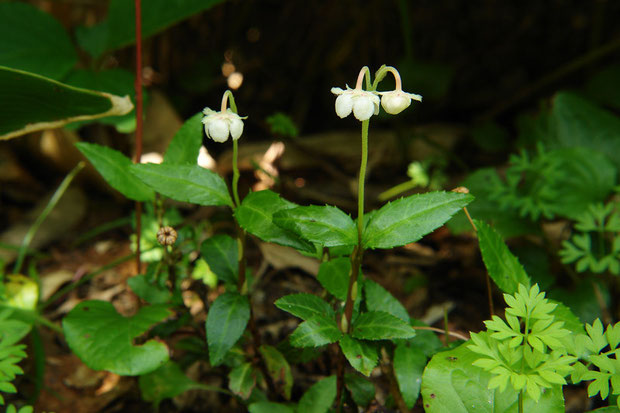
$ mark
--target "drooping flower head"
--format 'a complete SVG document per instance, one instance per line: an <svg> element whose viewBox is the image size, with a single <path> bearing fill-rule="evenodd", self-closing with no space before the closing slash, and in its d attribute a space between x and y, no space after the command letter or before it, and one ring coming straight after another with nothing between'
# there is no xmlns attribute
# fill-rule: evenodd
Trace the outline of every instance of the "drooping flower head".
<svg viewBox="0 0 620 413"><path fill-rule="evenodd" d="M396 89L396 90L385 92L378 92L382 95L381 98L381 105L387 113L395 115L401 112L405 109L410 106L412 100L422 101L422 97L421 95L409 93L402 91L402 89Z"/></svg>
<svg viewBox="0 0 620 413"><path fill-rule="evenodd" d="M337 96L335 104L335 109L337 114L340 118L344 118L353 113L356 118L361 121L367 120L373 115L377 115L379 112L379 107L380 99L375 93L363 90L360 88L352 89L347 86L346 91L340 88L334 87L330 91Z"/></svg>
<svg viewBox="0 0 620 413"><path fill-rule="evenodd" d="M217 142L225 142L230 135L233 140L237 140L241 135L243 131L243 120L248 117L241 117L230 109L223 110L218 112L206 107L203 111L204 116L202 120L207 137Z"/></svg>

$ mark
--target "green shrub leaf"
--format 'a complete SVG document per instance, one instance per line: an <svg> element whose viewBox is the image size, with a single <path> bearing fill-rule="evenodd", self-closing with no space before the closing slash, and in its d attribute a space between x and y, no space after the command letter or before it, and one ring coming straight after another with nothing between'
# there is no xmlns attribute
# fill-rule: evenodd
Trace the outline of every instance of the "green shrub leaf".
<svg viewBox="0 0 620 413"><path fill-rule="evenodd" d="M261 373L254 368L250 362L248 362L240 365L231 370L229 374L229 387L232 392L244 399L248 399L256 385L257 379Z"/></svg>
<svg viewBox="0 0 620 413"><path fill-rule="evenodd" d="M342 301L346 300L346 298L351 270L351 260L347 257L342 257L321 263L317 277L318 280L327 291L335 297Z"/></svg>
<svg viewBox="0 0 620 413"><path fill-rule="evenodd" d="M410 338L415 335L415 331L409 324L398 318L386 312L380 311L370 311L360 315L353 323L352 336L356 338L370 340L385 340L403 338Z"/></svg>
<svg viewBox="0 0 620 413"><path fill-rule="evenodd" d="M427 363L427 358L420 350L412 346L405 344L399 344L394 351L394 359L393 361L394 371L399 387L400 391L407 406L411 409L419 397L422 379L422 374Z"/></svg>
<svg viewBox="0 0 620 413"><path fill-rule="evenodd" d="M363 244L365 248L383 248L387 249L417 241L427 234L444 224L454 214L474 199L472 195L450 192L432 192L424 194L415 195L399 199L385 205L374 214L364 231L363 238Z"/></svg>
<svg viewBox="0 0 620 413"><path fill-rule="evenodd" d="M172 361L168 361L158 369L150 373L140 376L139 381L139 385L143 400L158 405L162 400L175 397L189 390L208 387L194 381L188 378L181 369L180 366Z"/></svg>
<svg viewBox="0 0 620 413"><path fill-rule="evenodd" d="M286 400L291 399L291 392L293 384L293 379L291 369L289 363L282 354L275 347L267 345L263 345L259 347L259 349L265 363L267 370L273 381L276 387Z"/></svg>
<svg viewBox="0 0 620 413"><path fill-rule="evenodd" d="M238 244L232 237L222 234L218 234L206 239L201 245L200 251L202 256L218 279L226 283L236 284L238 276Z"/></svg>
<svg viewBox="0 0 620 413"><path fill-rule="evenodd" d="M154 190L174 200L206 206L233 206L226 183L218 174L197 165L153 164L137 164L130 167L131 172Z"/></svg>
<svg viewBox="0 0 620 413"><path fill-rule="evenodd" d="M278 308L304 320L308 319L315 315L320 315L333 318L334 312L332 308L322 299L312 294L302 293L298 294L293 294L282 297L274 303Z"/></svg>
<svg viewBox="0 0 620 413"><path fill-rule="evenodd" d="M367 309L387 312L395 316L408 323L410 318L408 313L404 306L393 296L379 284L371 280L366 280L364 283L364 292L366 299Z"/></svg>
<svg viewBox="0 0 620 413"><path fill-rule="evenodd" d="M203 115L201 111L187 120L176 133L170 143L164 156L164 163L175 164L188 164L192 165L196 164L202 142L202 134L203 126L202 121Z"/></svg>
<svg viewBox="0 0 620 413"><path fill-rule="evenodd" d="M333 318L317 314L300 324L290 337L290 342L293 347L316 347L335 342L339 340L342 334Z"/></svg>
<svg viewBox="0 0 620 413"><path fill-rule="evenodd" d="M348 335L344 335L340 340L340 346L343 353L353 368L366 376L370 376L370 374L377 364L378 358L377 348L371 343L355 339Z"/></svg>
<svg viewBox="0 0 620 413"><path fill-rule="evenodd" d="M147 306L140 309L137 314L131 317L124 317L117 312L111 303L102 301L91 300L82 302L75 307L63 320L63 328L67 342L74 353L90 368L96 370L106 370L119 375L138 375L150 372L162 366L169 359L168 350L165 344L151 339L142 345L134 345L132 340L144 333L155 324L160 322L172 314L167 308L162 306Z"/></svg>
<svg viewBox="0 0 620 413"><path fill-rule="evenodd" d="M223 360L226 354L235 344L244 332L250 316L250 305L247 297L234 292L228 292L219 296L215 301L209 310L206 323L206 330L210 362L214 366L219 365Z"/></svg>
<svg viewBox="0 0 620 413"><path fill-rule="evenodd" d="M316 383L307 390L301 398L299 402L297 411L307 413L324 413L328 412L336 397L336 376L329 376Z"/></svg>
<svg viewBox="0 0 620 413"><path fill-rule="evenodd" d="M314 243L320 244L329 247L352 245L357 245L357 229L355 224L348 214L337 208L332 206L308 206L288 209L279 211L273 215L274 223L279 226L287 230L294 232L302 238Z"/></svg>
<svg viewBox="0 0 620 413"><path fill-rule="evenodd" d="M263 402L258 402L250 404L248 408L250 413L295 413L294 409L283 404L273 402L261 401Z"/></svg>
<svg viewBox="0 0 620 413"><path fill-rule="evenodd" d="M370 381L358 375L349 373L345 373L345 386L351 393L352 398L358 406L364 407L368 406L375 397L376 391L374 384Z"/></svg>

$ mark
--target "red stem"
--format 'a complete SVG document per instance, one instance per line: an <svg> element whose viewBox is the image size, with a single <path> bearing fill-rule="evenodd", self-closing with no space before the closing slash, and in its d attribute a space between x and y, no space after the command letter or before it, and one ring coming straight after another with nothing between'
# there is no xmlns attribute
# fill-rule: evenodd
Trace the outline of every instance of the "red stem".
<svg viewBox="0 0 620 413"><path fill-rule="evenodd" d="M135 145L135 150L134 163L139 163L142 153L142 121L143 105L142 82L142 45L141 10L141 0L135 0L135 21L136 47L135 51L136 55L135 68L135 90L136 106L135 110L136 116ZM140 249L141 229L141 214L142 210L140 202L136 202L136 261L137 273L141 273L141 253Z"/></svg>

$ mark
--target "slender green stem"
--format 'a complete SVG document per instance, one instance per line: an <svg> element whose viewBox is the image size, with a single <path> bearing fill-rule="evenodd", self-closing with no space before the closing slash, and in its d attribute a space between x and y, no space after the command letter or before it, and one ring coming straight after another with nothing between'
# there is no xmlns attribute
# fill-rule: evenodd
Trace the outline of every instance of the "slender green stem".
<svg viewBox="0 0 620 413"><path fill-rule="evenodd" d="M523 390L520 390L518 396L518 413L524 413L524 397Z"/></svg>
<svg viewBox="0 0 620 413"><path fill-rule="evenodd" d="M368 158L368 142L369 120L362 121L362 152L360 169L358 183L358 248L362 249L362 239L364 220L364 196L366 171Z"/></svg>
<svg viewBox="0 0 620 413"><path fill-rule="evenodd" d="M233 157L232 164L233 172L232 189L234 201L236 207L240 206L240 199L238 193L238 185L240 174L238 167L238 144L237 140L233 140Z"/></svg>
<svg viewBox="0 0 620 413"><path fill-rule="evenodd" d="M13 273L18 273L20 272L31 241L41 225L57 204L74 178L81 170L86 165L81 160L65 178L52 196L44 209L29 229L24 238L15 264L13 269Z"/></svg>

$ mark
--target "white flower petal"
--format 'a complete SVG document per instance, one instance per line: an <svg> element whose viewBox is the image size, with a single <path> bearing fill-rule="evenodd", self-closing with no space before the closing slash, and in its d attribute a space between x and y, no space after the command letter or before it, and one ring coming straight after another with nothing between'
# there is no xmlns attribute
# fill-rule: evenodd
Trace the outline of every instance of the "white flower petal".
<svg viewBox="0 0 620 413"><path fill-rule="evenodd" d="M235 116L237 117L233 117L229 120L230 128L230 133L231 135L233 140L238 140L241 135L243 131L244 126L243 122L239 116Z"/></svg>
<svg viewBox="0 0 620 413"><path fill-rule="evenodd" d="M228 139L229 133L229 126L227 120L223 119L220 117L216 117L210 120L208 124L204 125L207 130L207 136L217 142L224 142Z"/></svg>
<svg viewBox="0 0 620 413"><path fill-rule="evenodd" d="M340 95L345 92L343 89L336 87L332 87L330 92L336 95Z"/></svg>
<svg viewBox="0 0 620 413"><path fill-rule="evenodd" d="M353 104L353 111L354 115L358 120L363 121L368 120L375 112L375 103L371 96L359 95L354 98Z"/></svg>
<svg viewBox="0 0 620 413"><path fill-rule="evenodd" d="M343 93L338 96L335 103L335 109L337 114L340 118L344 118L351 114L353 107L353 100L350 93Z"/></svg>
<svg viewBox="0 0 620 413"><path fill-rule="evenodd" d="M205 107L202 112L204 114L207 116L211 115L216 113L217 112L207 107ZM204 118L203 121L204 123Z"/></svg>
<svg viewBox="0 0 620 413"><path fill-rule="evenodd" d="M387 113L395 115L401 112L408 107L411 103L411 98L405 93L398 91L394 91L390 92L384 93L381 99L381 105Z"/></svg>

